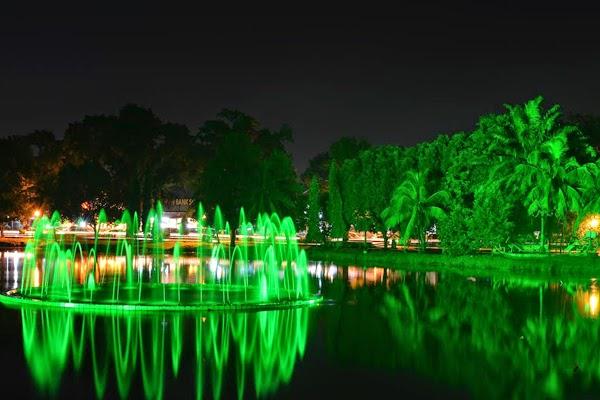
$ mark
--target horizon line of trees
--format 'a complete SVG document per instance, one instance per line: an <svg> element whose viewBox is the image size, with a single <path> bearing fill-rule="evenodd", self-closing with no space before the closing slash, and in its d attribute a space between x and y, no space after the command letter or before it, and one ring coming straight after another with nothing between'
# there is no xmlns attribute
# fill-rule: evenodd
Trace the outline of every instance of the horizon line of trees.
<svg viewBox="0 0 600 400"><path fill-rule="evenodd" d="M505 112L481 116L473 131L439 135L434 139L409 147L387 145L371 147L357 141L346 140L346 149L354 149L354 154L337 158L334 150L329 157L319 155L313 159L305 176L312 176L311 192L321 185L326 196L318 197L312 194L310 206L322 210L325 215L319 226L309 219L310 240L346 241L350 228L365 233L381 231L386 249L391 232L401 245L408 246L410 240L417 240L421 251L427 246L427 233L436 232L445 254L471 254L484 248L502 251L523 251L530 243L529 250L548 251L553 243L572 248L593 250L598 247L598 231L600 207L600 161L598 155L600 140L600 118L580 115L563 116L557 104L545 109L542 96L538 96L522 104L505 106ZM597 223L587 224L586 238L581 237L581 225L588 216L595 216Z"/></svg>
<svg viewBox="0 0 600 400"><path fill-rule="evenodd" d="M139 220L144 222L149 212L160 199L195 198L194 210L200 201L208 213L214 213L217 203L231 224L235 224L241 208L253 219L261 212L277 211L289 215L295 214L302 189L285 144L292 140L292 131L286 124L276 130L266 129L254 118L236 110L223 109L214 119L207 121L193 133L184 125L163 121L150 109L128 103L113 115L91 115L69 124L61 141L48 131L36 131L30 134L0 138L0 230L9 219L29 221L35 210L58 210L64 217L74 220L82 218L92 221L103 209L112 221L126 209L140 216Z"/></svg>
<svg viewBox="0 0 600 400"><path fill-rule="evenodd" d="M505 112L481 116L473 131L439 135L435 139L407 147L389 145L373 146L363 138L344 137L332 144L327 151L316 155L302 174L298 175L286 147L293 139L291 127L284 125L275 130L265 128L254 118L239 111L225 109L193 132L184 125L163 121L150 109L133 104L126 105L113 115L92 115L70 124L60 141L49 131L36 131L28 135L0 138L0 211L3 217L29 219L34 209L58 210L68 218L93 218L103 208L110 218L117 218L125 208L140 215L141 222L158 200L191 196L211 214L218 203L230 226L235 226L242 206L250 220L260 212L275 212L292 216L299 228L307 227L307 242L346 242L349 230L368 232L382 232L386 248L391 234L403 246L416 239L423 250L427 246L426 232L436 231L445 253L466 254L485 248L507 249L510 245L536 241L543 250L559 237L560 243L577 242L576 232L584 216L600 212L600 118L588 115L563 116L557 104L546 109L540 96L523 104L505 105Z"/></svg>

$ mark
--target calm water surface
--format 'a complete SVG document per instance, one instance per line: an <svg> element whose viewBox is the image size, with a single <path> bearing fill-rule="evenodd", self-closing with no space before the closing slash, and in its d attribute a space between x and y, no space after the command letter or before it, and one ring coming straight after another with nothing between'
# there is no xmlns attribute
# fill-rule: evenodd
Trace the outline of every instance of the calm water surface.
<svg viewBox="0 0 600 400"><path fill-rule="evenodd" d="M21 398L276 398L369 397L386 392L398 397L506 398L593 397L600 382L600 321L599 287L594 277L568 282L557 279L511 278L492 276L469 276L446 272L420 272L379 267L345 266L311 261L311 285L325 297L325 303L316 307L246 313L224 313L104 315L0 307L0 352L3 362L10 365L0 377L1 386ZM0 284L5 291L19 284L22 253L7 251L0 253Z"/></svg>

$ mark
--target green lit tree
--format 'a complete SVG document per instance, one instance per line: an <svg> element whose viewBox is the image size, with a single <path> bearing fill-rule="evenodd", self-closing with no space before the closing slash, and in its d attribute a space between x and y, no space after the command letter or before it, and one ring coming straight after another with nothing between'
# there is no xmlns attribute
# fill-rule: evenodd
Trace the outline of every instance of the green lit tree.
<svg viewBox="0 0 600 400"><path fill-rule="evenodd" d="M588 184L582 194L581 201L582 199L582 209L577 222L587 214L592 213L600 213L600 160L597 160L595 164L591 164L588 168L591 178Z"/></svg>
<svg viewBox="0 0 600 400"><path fill-rule="evenodd" d="M540 246L543 250L546 245L546 225L548 217L554 217L560 221L564 221L569 212L579 213L581 209L581 193L585 191L592 178L591 165L580 165L574 157L567 157L567 137L565 133L560 133L552 137L530 153L525 160L516 165L514 173L508 181L509 185L516 185L525 196L524 202L529 214L540 219Z"/></svg>
<svg viewBox="0 0 600 400"><path fill-rule="evenodd" d="M447 215L438 222L437 227L437 232L441 242L441 246L444 253L450 255L462 255L476 252L479 246L472 236L469 223L472 219L473 209L466 207L461 203L457 201L452 201L448 208Z"/></svg>
<svg viewBox="0 0 600 400"><path fill-rule="evenodd" d="M415 229L418 236L421 250L426 247L425 232L432 224L434 220L438 220L445 217L445 212L443 208L449 199L447 191L441 190L431 194L427 193L425 181L426 179L426 174L415 171L408 171L403 182L395 189L389 206L383 210L381 215L389 227L393 227L403 223L404 226L401 243L406 246Z"/></svg>
<svg viewBox="0 0 600 400"><path fill-rule="evenodd" d="M574 152L570 152L568 144L573 142L578 136L579 132L577 126L561 123L561 114L559 105L554 105L547 110L542 107L543 98L539 96L522 105L506 106L508 112L496 126L491 147L500 157L491 175L492 180L503 176L508 187L513 187L521 196L521 202L527 209L527 214L540 219L539 240L542 251L546 244L549 218L553 218L564 224L570 212L578 213L581 209L582 197L589 190L591 179L592 165L582 158L583 165L577 159ZM588 156L595 152L587 145L585 152Z"/></svg>
<svg viewBox="0 0 600 400"><path fill-rule="evenodd" d="M582 164L594 162L598 159L598 152L600 149L600 117L589 115L570 115L561 118L562 124L571 125L577 127L577 131L569 136L568 146L569 150L569 156L573 156Z"/></svg>
<svg viewBox="0 0 600 400"><path fill-rule="evenodd" d="M345 238L347 231L347 226L343 216L342 199L338 181L338 172L336 163L330 163L328 184L329 188L328 193L329 193L328 210L328 218L331 225L330 237L335 238Z"/></svg>
<svg viewBox="0 0 600 400"><path fill-rule="evenodd" d="M382 211L389 205L393 190L400 182L401 176L397 171L406 169L412 160L405 156L403 149L393 146L379 146L362 151L359 156L353 159L347 159L342 165L339 171L339 175L342 188L343 213L345 220L352 224L356 230L365 232L365 242L367 231L381 231L384 239L384 247L387 247L387 226L381 215Z"/></svg>
<svg viewBox="0 0 600 400"><path fill-rule="evenodd" d="M504 167L504 164L518 162L528 158L531 153L539 149L541 145L554 136L561 135L568 137L577 131L576 126L560 124L561 111L559 105L554 105L545 111L542 106L543 97L539 96L521 105L505 105L507 113L495 119L493 126L488 129L493 139L490 143L490 147L498 154L504 157L503 162L499 163L499 167Z"/></svg>
<svg viewBox="0 0 600 400"><path fill-rule="evenodd" d="M308 208L308 224L307 228L306 241L311 242L320 242L322 239L322 234L320 228L320 211L319 190L320 192L318 179L315 175L311 181L309 189Z"/></svg>
<svg viewBox="0 0 600 400"><path fill-rule="evenodd" d="M374 187L373 182L368 179L370 175L369 171L364 170L364 157L359 157L354 159L349 159L344 162L340 171L342 186L342 201L344 218L352 225L355 231L364 232L364 246L367 247L367 232L372 231L376 228L370 203L373 193L369 193L369 188Z"/></svg>
<svg viewBox="0 0 600 400"><path fill-rule="evenodd" d="M511 220L511 214L513 205L506 193L500 186L498 182L490 182L489 184L480 186L475 192L473 208L471 217L465 220L469 229L469 241L477 247L490 248L493 250L503 250L510 240L512 236L514 228L514 224Z"/></svg>
<svg viewBox="0 0 600 400"><path fill-rule="evenodd" d="M358 201L364 204L365 212L370 218L370 223L376 231L382 232L384 243L384 248L387 248L388 242L388 226L381 215L383 210L390 204L394 189L401 183L401 176L397 171L403 170L403 163L404 154L400 148L393 146L380 146L365 151L360 154L359 158L361 166L359 178L355 181L360 197Z"/></svg>

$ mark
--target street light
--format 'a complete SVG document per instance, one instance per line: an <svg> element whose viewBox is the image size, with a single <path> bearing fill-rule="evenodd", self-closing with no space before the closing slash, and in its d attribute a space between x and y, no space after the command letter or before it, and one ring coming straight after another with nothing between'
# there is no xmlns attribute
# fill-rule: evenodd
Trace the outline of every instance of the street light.
<svg viewBox="0 0 600 400"><path fill-rule="evenodd" d="M580 237L586 236L592 233L595 234L600 234L600 214L587 214L581 222L578 229L578 233Z"/></svg>
<svg viewBox="0 0 600 400"><path fill-rule="evenodd" d="M38 209L37 209L34 211L33 218L37 218L40 217L41 213L42 212Z"/></svg>

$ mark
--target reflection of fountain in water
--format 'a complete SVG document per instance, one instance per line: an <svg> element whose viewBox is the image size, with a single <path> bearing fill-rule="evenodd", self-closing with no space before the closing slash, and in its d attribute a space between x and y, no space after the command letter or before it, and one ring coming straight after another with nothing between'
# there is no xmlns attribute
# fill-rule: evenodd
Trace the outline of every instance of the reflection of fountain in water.
<svg viewBox="0 0 600 400"><path fill-rule="evenodd" d="M70 361L78 372L86 362L91 365L97 398L105 396L113 375L120 398L128 398L136 376L140 376L145 398L162 398L164 394L164 381L169 369L175 378L181 373L182 357L195 357L196 397L201 398L209 388L212 397L221 398L224 382L228 379L235 379L238 398L244 398L248 386L253 386L255 395L261 397L272 394L282 385L290 382L296 361L303 357L307 338L308 312L306 307L250 313L203 314L192 317L175 314L154 314L146 315L132 314L101 317L90 314L81 315L61 310L22 310L24 353L32 375L39 389L49 394L57 393L61 377ZM233 362L235 378L226 375Z"/></svg>

